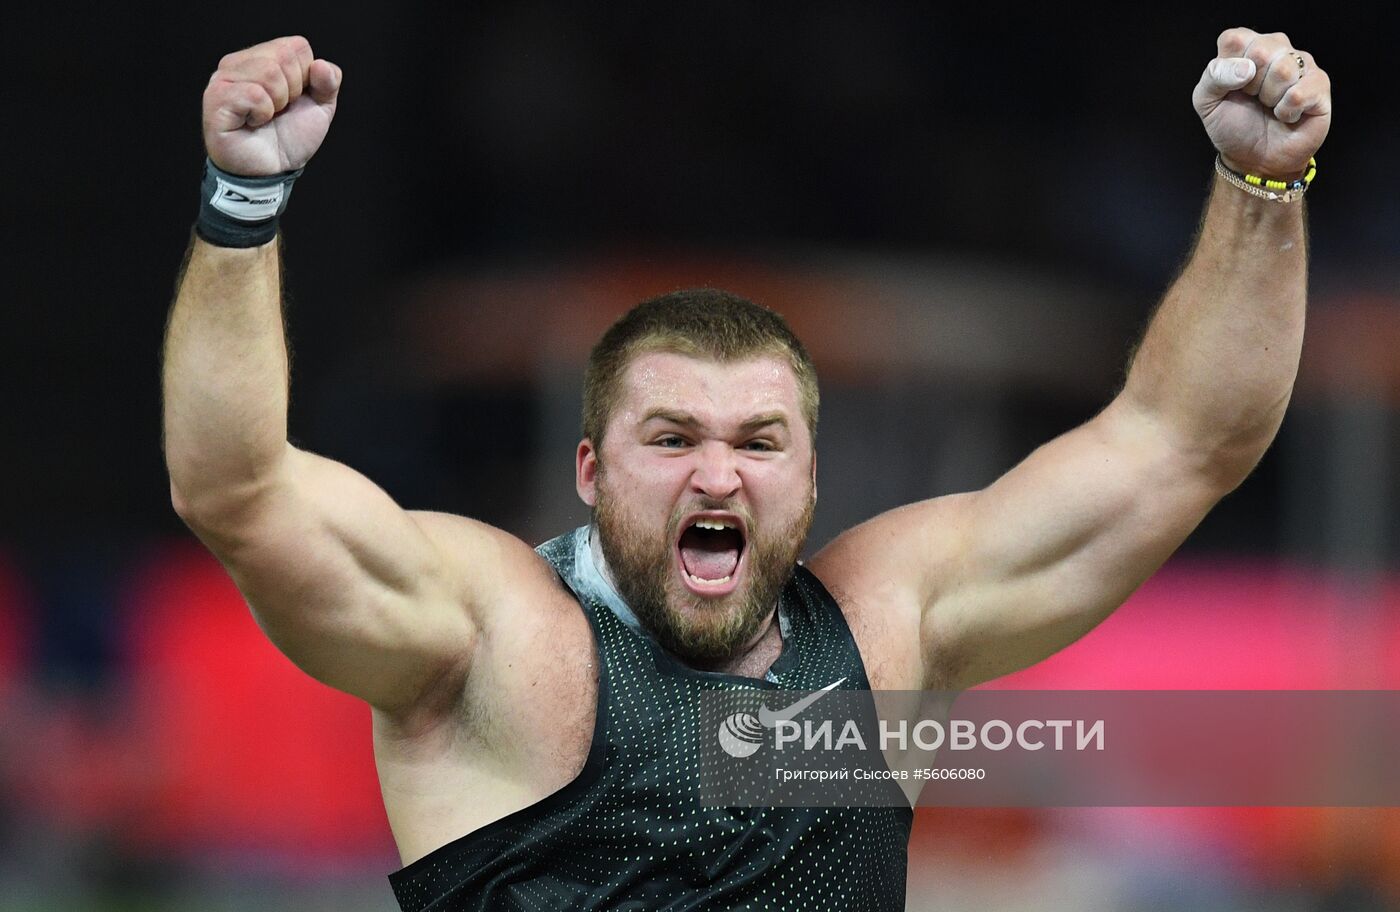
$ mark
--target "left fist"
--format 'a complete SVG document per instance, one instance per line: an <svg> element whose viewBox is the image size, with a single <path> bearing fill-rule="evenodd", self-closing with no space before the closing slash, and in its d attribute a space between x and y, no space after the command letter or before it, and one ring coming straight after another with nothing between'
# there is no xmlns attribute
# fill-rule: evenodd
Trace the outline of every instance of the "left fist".
<svg viewBox="0 0 1400 912"><path fill-rule="evenodd" d="M1284 33L1261 34L1244 27L1224 30L1217 39L1217 56L1207 64L1193 95L1193 104L1211 139L1227 166L1238 172L1285 180L1300 178L1330 129L1331 111L1330 78L1307 51L1295 49Z"/></svg>

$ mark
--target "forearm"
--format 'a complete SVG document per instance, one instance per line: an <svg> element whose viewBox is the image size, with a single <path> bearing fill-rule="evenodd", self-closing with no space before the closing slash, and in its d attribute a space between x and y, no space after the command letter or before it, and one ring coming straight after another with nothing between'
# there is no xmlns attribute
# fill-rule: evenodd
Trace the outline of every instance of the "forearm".
<svg viewBox="0 0 1400 912"><path fill-rule="evenodd" d="M1134 357L1122 395L1124 401L1149 417L1177 448L1205 459L1205 468L1237 483L1257 462L1279 427L1297 371L1304 329L1307 271L1304 202L1280 203L1254 198L1217 177L1196 247L1185 269L1165 296Z"/></svg>
<svg viewBox="0 0 1400 912"><path fill-rule="evenodd" d="M182 516L219 510L252 494L271 477L286 451L286 421L288 397L288 360L283 325L277 243L246 249L217 247L195 238L167 325L163 363L164 447L174 503Z"/></svg>

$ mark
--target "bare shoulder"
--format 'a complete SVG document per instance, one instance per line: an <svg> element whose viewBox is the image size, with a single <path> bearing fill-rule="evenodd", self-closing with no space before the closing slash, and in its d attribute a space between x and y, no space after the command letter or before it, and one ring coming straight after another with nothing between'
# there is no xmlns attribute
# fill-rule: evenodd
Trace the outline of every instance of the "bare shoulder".
<svg viewBox="0 0 1400 912"><path fill-rule="evenodd" d="M976 495L969 493L937 497L889 510L845 531L820 550L808 565L829 588L842 590L862 604L904 608L917 612L957 572L968 515Z"/></svg>
<svg viewBox="0 0 1400 912"><path fill-rule="evenodd" d="M504 571L547 579L555 575L552 567L533 547L515 535L497 527L461 515L430 511L408 511L430 539L446 553L475 563L483 561L494 562Z"/></svg>
<svg viewBox="0 0 1400 912"><path fill-rule="evenodd" d="M960 544L974 494L958 494L934 498L892 509L847 530L825 546L806 564L838 601L860 649L873 686L878 689L919 689L938 678L933 669L926 669L920 634L926 608L956 576L963 551Z"/></svg>
<svg viewBox="0 0 1400 912"><path fill-rule="evenodd" d="M410 511L410 515L442 555L449 568L483 581L488 591L477 608L488 613L498 605L552 605L556 599L567 597L567 593L552 566L530 545L518 537L497 527L460 515L429 511Z"/></svg>
<svg viewBox="0 0 1400 912"><path fill-rule="evenodd" d="M576 600L550 563L525 541L504 530L464 516L440 512L410 511L411 517L440 554L450 576L471 582L465 586L475 596L467 607L478 635L464 689L453 692L453 701L414 707L400 718L382 720L384 733L422 733L448 721L451 731L470 721L480 728L476 736L498 746L526 733L544 731L544 722L534 716L556 712L584 688L592 674L593 648L587 621Z"/></svg>

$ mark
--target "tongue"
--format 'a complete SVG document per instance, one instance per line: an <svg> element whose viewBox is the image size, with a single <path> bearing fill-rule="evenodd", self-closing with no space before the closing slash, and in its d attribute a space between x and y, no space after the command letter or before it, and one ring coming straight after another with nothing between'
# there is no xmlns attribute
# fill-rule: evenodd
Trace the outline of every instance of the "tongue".
<svg viewBox="0 0 1400 912"><path fill-rule="evenodd" d="M698 532L691 528L683 534L679 543L682 562L686 571L696 577L706 580L718 580L732 575L740 558L739 536L735 533Z"/></svg>

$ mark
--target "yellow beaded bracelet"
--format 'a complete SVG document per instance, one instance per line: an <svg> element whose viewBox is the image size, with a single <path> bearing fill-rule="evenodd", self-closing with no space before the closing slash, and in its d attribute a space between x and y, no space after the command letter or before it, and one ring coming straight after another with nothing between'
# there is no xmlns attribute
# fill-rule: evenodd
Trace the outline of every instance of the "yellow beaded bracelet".
<svg viewBox="0 0 1400 912"><path fill-rule="evenodd" d="M1240 174L1225 166L1221 156L1217 154L1215 164L1216 172L1230 184L1253 195L1273 201L1288 202L1302 198L1316 175L1317 165L1315 158L1310 158L1307 170L1303 177L1292 181L1281 181L1248 174Z"/></svg>

